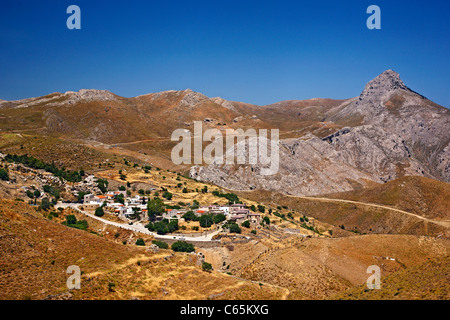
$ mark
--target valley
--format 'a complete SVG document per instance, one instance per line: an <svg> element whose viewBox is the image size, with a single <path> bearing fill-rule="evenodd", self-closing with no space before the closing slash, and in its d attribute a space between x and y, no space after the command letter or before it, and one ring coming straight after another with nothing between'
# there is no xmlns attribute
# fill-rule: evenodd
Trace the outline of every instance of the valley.
<svg viewBox="0 0 450 320"><path fill-rule="evenodd" d="M367 84L359 97L342 100L325 99L291 100L263 106L208 97L192 90L167 91L126 98L105 90L80 90L15 101L0 101L0 299L292 299L449 299L450 201L450 112L408 88L394 71L387 70ZM278 129L280 134L280 168L274 175L262 175L260 164L174 163L170 153L177 142L170 139L174 129L193 130L195 121L200 121L205 130L213 128L225 135L227 130ZM382 290L366 290L367 266L380 266ZM66 268L77 264L81 269L81 290L68 290Z"/></svg>

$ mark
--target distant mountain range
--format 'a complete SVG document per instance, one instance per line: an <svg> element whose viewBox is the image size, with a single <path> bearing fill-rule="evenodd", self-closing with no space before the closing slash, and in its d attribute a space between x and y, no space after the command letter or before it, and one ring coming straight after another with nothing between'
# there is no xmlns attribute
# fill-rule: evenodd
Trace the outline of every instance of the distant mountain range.
<svg viewBox="0 0 450 320"><path fill-rule="evenodd" d="M424 176L450 183L450 110L436 104L408 88L395 71L387 70L367 84L359 97L345 100L319 99L282 101L271 105L259 106L217 98L210 98L193 90L159 92L130 98L121 97L105 90L81 90L77 92L55 93L41 97L12 101L0 101L0 132L29 133L74 139L87 143L98 142L108 146L120 144L122 148L158 156L167 160L175 143L170 140L171 133L180 127L191 130L193 121L202 121L206 128L230 129L267 128L280 130L280 169L276 175L264 176L259 174L261 167L257 165L217 165L185 167L192 177L231 189L242 190L264 189L295 195L314 195L358 189L409 175Z"/></svg>

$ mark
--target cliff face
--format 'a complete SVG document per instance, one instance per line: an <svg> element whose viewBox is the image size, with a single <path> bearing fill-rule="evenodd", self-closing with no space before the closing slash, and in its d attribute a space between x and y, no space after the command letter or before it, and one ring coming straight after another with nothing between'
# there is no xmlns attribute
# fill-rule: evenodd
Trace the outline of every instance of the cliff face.
<svg viewBox="0 0 450 320"><path fill-rule="evenodd" d="M260 165L219 165L213 164L206 167L191 167L191 176L197 179L212 182L224 187L241 190L262 189L278 191L295 195L314 195L356 189L367 185L369 180L381 183L407 175L424 176L450 182L450 110L437 105L411 90L401 81L399 75L391 70L387 70L366 85L360 96L328 110L325 116L325 122L335 124L350 124L325 137L318 137L310 133L298 138L280 140L280 165L278 173L270 176L260 175ZM348 119L358 119L353 124Z"/></svg>

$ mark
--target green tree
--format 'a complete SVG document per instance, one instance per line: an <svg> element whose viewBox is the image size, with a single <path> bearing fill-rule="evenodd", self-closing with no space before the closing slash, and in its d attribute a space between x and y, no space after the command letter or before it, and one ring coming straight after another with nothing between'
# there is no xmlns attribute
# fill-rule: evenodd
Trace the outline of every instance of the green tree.
<svg viewBox="0 0 450 320"><path fill-rule="evenodd" d="M102 191L100 192L105 193L107 191L108 181L106 179L102 179L98 178L97 181L97 187Z"/></svg>
<svg viewBox="0 0 450 320"><path fill-rule="evenodd" d="M209 272L213 269L211 264L207 262L203 262L202 265L202 270L205 271Z"/></svg>
<svg viewBox="0 0 450 320"><path fill-rule="evenodd" d="M213 216L211 215L202 215L199 220L201 227L206 228L210 227L214 222Z"/></svg>
<svg viewBox="0 0 450 320"><path fill-rule="evenodd" d="M43 210L48 210L50 207L50 203L48 198L46 197L47 198L43 198L41 202L40 208Z"/></svg>
<svg viewBox="0 0 450 320"><path fill-rule="evenodd" d="M154 197L156 198L153 199L148 201L147 205L148 215L150 221L155 221L156 217L157 216L161 216L165 209L164 204L164 202L159 198Z"/></svg>
<svg viewBox="0 0 450 320"><path fill-rule="evenodd" d="M198 201L194 199L193 202L192 207L191 205L191 209L198 209L200 205Z"/></svg>
<svg viewBox="0 0 450 320"><path fill-rule="evenodd" d="M173 196L173 194L167 191L164 191L162 195L162 196L168 200L171 200Z"/></svg>
<svg viewBox="0 0 450 320"><path fill-rule="evenodd" d="M0 168L0 180L7 181L9 181L10 178L9 177L8 171L2 168Z"/></svg>
<svg viewBox="0 0 450 320"><path fill-rule="evenodd" d="M246 228L250 228L250 222L247 220L243 222L242 225L242 226Z"/></svg>
<svg viewBox="0 0 450 320"><path fill-rule="evenodd" d="M178 252L191 252L195 251L195 246L184 241L178 241L174 243L173 243L171 247L173 251Z"/></svg>
<svg viewBox="0 0 450 320"><path fill-rule="evenodd" d="M214 218L214 223L217 224L221 222L226 220L226 216L223 214L216 214L218 215L214 215L213 220Z"/></svg>
<svg viewBox="0 0 450 320"><path fill-rule="evenodd" d="M194 221L198 218L197 217L194 213L193 211L189 211L187 212L181 217L185 219L185 221Z"/></svg>
<svg viewBox="0 0 450 320"><path fill-rule="evenodd" d="M229 231L232 233L239 233L240 235L241 231L241 228L235 223L230 223L228 226Z"/></svg>
<svg viewBox="0 0 450 320"><path fill-rule="evenodd" d="M105 214L104 213L103 207L98 207L97 209L96 207L95 214L96 216L101 217Z"/></svg>
<svg viewBox="0 0 450 320"><path fill-rule="evenodd" d="M82 202L84 198L85 195L88 194L90 194L85 192L79 191L77 195L78 202Z"/></svg>
<svg viewBox="0 0 450 320"><path fill-rule="evenodd" d="M142 238L138 238L136 242L136 245L141 246L145 246L145 243L143 239Z"/></svg>
<svg viewBox="0 0 450 320"><path fill-rule="evenodd" d="M154 240L151 242L159 247L159 248L164 249L168 249L169 246L168 245L166 242L155 240Z"/></svg>
<svg viewBox="0 0 450 320"><path fill-rule="evenodd" d="M67 215L66 217L66 221L67 225L76 224L77 220L75 216L76 215Z"/></svg>

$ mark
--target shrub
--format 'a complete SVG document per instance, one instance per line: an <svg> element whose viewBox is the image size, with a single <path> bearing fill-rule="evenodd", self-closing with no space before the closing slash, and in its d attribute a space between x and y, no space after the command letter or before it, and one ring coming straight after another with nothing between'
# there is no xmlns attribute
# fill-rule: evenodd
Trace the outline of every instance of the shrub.
<svg viewBox="0 0 450 320"><path fill-rule="evenodd" d="M104 211L102 207L98 207L97 209L96 207L95 214L96 216L101 217L104 215Z"/></svg>
<svg viewBox="0 0 450 320"><path fill-rule="evenodd" d="M211 264L207 262L203 262L202 265L202 270L205 271L209 272L213 269Z"/></svg>
<svg viewBox="0 0 450 320"><path fill-rule="evenodd" d="M43 198L41 202L40 208L43 210L48 210L50 207L50 203L48 198Z"/></svg>
<svg viewBox="0 0 450 320"><path fill-rule="evenodd" d="M145 243L143 239L142 238L138 238L136 242L136 245L141 246L145 246Z"/></svg>
<svg viewBox="0 0 450 320"><path fill-rule="evenodd" d="M164 191L162 195L162 197L166 198L167 200L171 200L173 196L173 194L167 191Z"/></svg>
<svg viewBox="0 0 450 320"><path fill-rule="evenodd" d="M9 181L9 175L7 171L5 169L1 168L0 169L0 180L7 181Z"/></svg>
<svg viewBox="0 0 450 320"><path fill-rule="evenodd" d="M157 216L161 215L164 211L165 210L164 206L164 202L159 198L154 197L156 198L153 199L148 201L147 206L148 212L148 216L150 220L150 221L154 221L156 217Z"/></svg>
<svg viewBox="0 0 450 320"><path fill-rule="evenodd" d="M208 228L214 223L214 219L212 215L202 215L199 220L201 227Z"/></svg>
<svg viewBox="0 0 450 320"><path fill-rule="evenodd" d="M181 217L185 219L185 221L196 221L198 217L195 215L193 211L189 211L187 212Z"/></svg>
<svg viewBox="0 0 450 320"><path fill-rule="evenodd" d="M64 224L70 227L86 231L88 227L88 224L86 220L81 220L77 221L76 217L73 215L67 215L66 217L66 221Z"/></svg>
<svg viewBox="0 0 450 320"><path fill-rule="evenodd" d="M103 179L97 178L97 187L102 191L100 192L105 193L107 191L108 181L105 179Z"/></svg>
<svg viewBox="0 0 450 320"><path fill-rule="evenodd" d="M241 233L241 228L235 223L230 223L224 227L227 228L228 228L231 233Z"/></svg>
<svg viewBox="0 0 450 320"><path fill-rule="evenodd" d="M226 216L223 214L218 214L213 216L214 222L214 223L218 224L219 223L226 220Z"/></svg>
<svg viewBox="0 0 450 320"><path fill-rule="evenodd" d="M178 241L174 243L173 243L171 247L173 251L178 252L191 252L195 251L195 246L184 241Z"/></svg>
<svg viewBox="0 0 450 320"><path fill-rule="evenodd" d="M242 226L246 228L250 228L250 222L247 220L243 222L242 225Z"/></svg>
<svg viewBox="0 0 450 320"><path fill-rule="evenodd" d="M169 247L169 245L165 242L157 240L154 240L151 242L160 248L163 249L168 249Z"/></svg>
<svg viewBox="0 0 450 320"><path fill-rule="evenodd" d="M66 218L66 222L68 225L73 224L75 224L77 221L76 217L74 216L76 215L67 215Z"/></svg>

